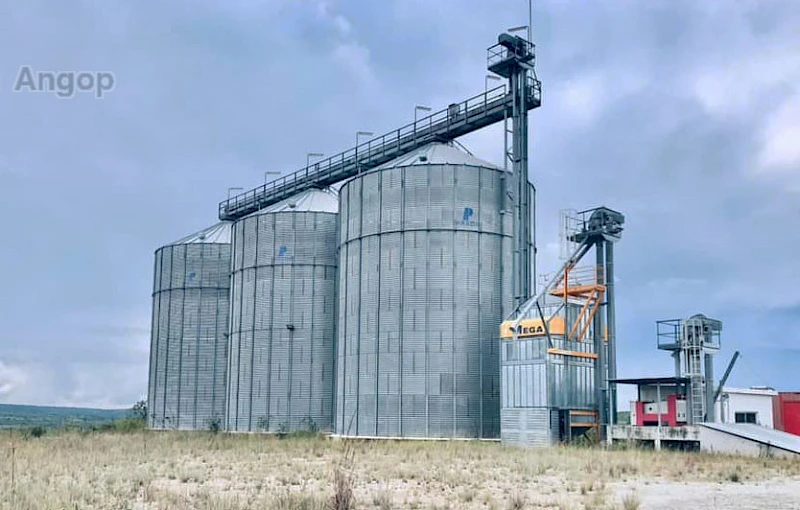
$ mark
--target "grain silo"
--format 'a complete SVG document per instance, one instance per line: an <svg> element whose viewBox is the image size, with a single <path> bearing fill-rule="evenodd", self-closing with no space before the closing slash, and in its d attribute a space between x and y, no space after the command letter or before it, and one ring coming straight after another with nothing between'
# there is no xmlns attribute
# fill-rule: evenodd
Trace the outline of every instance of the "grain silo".
<svg viewBox="0 0 800 510"><path fill-rule="evenodd" d="M180 429L205 429L224 421L225 391L225 374L227 363L227 332L228 324L231 252L230 235L231 223L223 222L156 250L153 301L148 399L148 425L153 428Z"/></svg>
<svg viewBox="0 0 800 510"><path fill-rule="evenodd" d="M431 144L348 181L340 190L340 267L335 430L340 435L365 437L492 438L499 437L499 361L497 331L511 298L503 281L503 268L510 265L509 234L504 233L502 208L504 171L451 145Z"/></svg>
<svg viewBox="0 0 800 510"><path fill-rule="evenodd" d="M233 228L232 293L227 424L228 430L244 432L287 432L312 429L329 430L332 424L333 400L337 254L337 224L338 202L335 192L328 190L311 190L236 221Z"/></svg>

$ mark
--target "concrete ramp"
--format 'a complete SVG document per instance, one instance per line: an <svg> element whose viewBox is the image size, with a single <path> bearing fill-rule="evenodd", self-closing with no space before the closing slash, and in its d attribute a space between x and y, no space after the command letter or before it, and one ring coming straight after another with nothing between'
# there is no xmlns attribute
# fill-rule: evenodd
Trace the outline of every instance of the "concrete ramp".
<svg viewBox="0 0 800 510"><path fill-rule="evenodd" d="M752 424L706 423L700 425L700 443L702 449L723 453L734 453L746 455L771 455L785 457L800 457L800 437L784 432Z"/></svg>

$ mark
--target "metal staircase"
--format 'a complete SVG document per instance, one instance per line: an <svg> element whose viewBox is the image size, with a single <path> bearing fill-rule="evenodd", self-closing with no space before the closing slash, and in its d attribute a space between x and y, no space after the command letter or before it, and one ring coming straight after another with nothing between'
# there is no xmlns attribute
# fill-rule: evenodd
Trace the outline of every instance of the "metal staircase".
<svg viewBox="0 0 800 510"><path fill-rule="evenodd" d="M690 378L691 382L691 423L701 423L705 421L705 384L702 363L702 349L696 346L688 345L685 350L687 363L687 371L686 376Z"/></svg>

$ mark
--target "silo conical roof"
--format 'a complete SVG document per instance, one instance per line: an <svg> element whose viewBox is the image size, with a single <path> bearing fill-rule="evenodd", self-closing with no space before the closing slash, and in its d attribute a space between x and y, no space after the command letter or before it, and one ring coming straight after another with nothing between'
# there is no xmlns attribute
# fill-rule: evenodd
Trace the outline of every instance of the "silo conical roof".
<svg viewBox="0 0 800 510"><path fill-rule="evenodd" d="M287 199L283 200L253 214L259 214L281 212L319 212L338 213L338 193L330 188L313 189L302 192Z"/></svg>
<svg viewBox="0 0 800 510"><path fill-rule="evenodd" d="M377 167L378 170L417 165L440 165L444 164L457 165L466 165L496 169L500 169L497 165L481 159L474 156L462 148L450 143L446 143L434 142L413 151L381 165Z"/></svg>
<svg viewBox="0 0 800 510"><path fill-rule="evenodd" d="M212 226L184 237L170 244L176 245L181 244L208 243L221 243L223 244L231 242L231 222L223 221Z"/></svg>

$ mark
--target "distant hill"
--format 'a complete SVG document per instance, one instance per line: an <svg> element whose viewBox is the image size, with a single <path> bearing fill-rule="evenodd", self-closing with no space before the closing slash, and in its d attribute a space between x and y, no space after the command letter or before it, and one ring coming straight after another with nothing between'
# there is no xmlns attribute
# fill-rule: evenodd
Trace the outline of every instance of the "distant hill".
<svg viewBox="0 0 800 510"><path fill-rule="evenodd" d="M98 425L115 421L130 414L130 409L115 409L111 410L101 409L58 407L0 404L0 429L15 428L22 428L36 426L43 426L49 428L58 428L67 425L85 426L90 425Z"/></svg>

